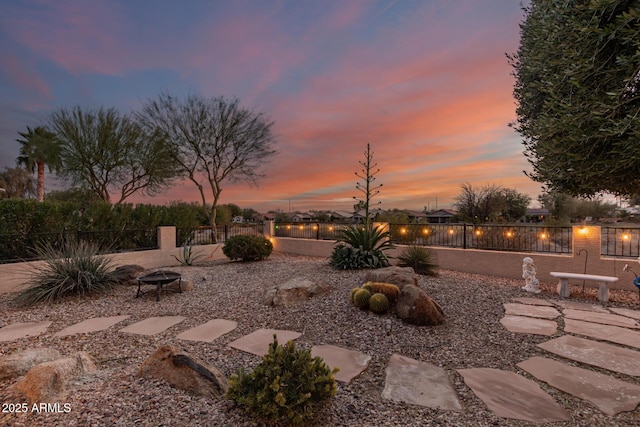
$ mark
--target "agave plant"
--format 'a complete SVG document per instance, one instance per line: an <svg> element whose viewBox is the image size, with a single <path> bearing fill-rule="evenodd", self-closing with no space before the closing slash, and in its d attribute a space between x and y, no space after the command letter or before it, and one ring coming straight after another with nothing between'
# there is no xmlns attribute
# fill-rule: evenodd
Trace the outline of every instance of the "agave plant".
<svg viewBox="0 0 640 427"><path fill-rule="evenodd" d="M339 231L337 240L338 242L333 251L331 257L330 264L337 268L348 269L377 268L389 266L389 261L384 251L393 247L389 239L390 235L388 231L384 231L376 227L368 226L349 226Z"/></svg>
<svg viewBox="0 0 640 427"><path fill-rule="evenodd" d="M81 295L104 292L118 282L110 258L99 254L99 250L97 245L85 242L70 242L64 244L60 250L54 247L49 243L39 245L35 251L39 258L43 259L43 262L35 267L32 273L30 286L17 295L14 301L17 305L26 306L42 302L50 303L72 295Z"/></svg>

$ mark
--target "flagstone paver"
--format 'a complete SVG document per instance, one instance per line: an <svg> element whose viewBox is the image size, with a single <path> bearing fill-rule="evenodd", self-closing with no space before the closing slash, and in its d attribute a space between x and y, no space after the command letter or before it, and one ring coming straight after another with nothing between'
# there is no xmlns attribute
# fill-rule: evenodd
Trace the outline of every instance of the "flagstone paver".
<svg viewBox="0 0 640 427"><path fill-rule="evenodd" d="M204 324L198 326L178 334L176 338L184 340L207 342L212 342L219 337L232 331L237 327L237 322L223 319L213 319Z"/></svg>
<svg viewBox="0 0 640 427"><path fill-rule="evenodd" d="M230 347L253 354L258 356L262 356L268 353L269 349L269 345L273 343L273 336L275 333L279 345L285 344L287 341L296 339L302 335L301 333L293 331L268 329L259 329L234 341L228 344Z"/></svg>
<svg viewBox="0 0 640 427"><path fill-rule="evenodd" d="M556 321L549 320L529 317L508 315L502 318L500 322L508 331L519 333L526 333L538 335L549 336L554 335L557 331L558 325Z"/></svg>
<svg viewBox="0 0 640 427"><path fill-rule="evenodd" d="M466 385L499 417L523 420L538 423L567 421L571 419L570 415L534 382L512 372L489 368L474 368L470 369L462 369L457 371L464 379Z"/></svg>
<svg viewBox="0 0 640 427"><path fill-rule="evenodd" d="M511 315L524 316L548 319L554 319L560 316L562 314L553 307L543 306L531 305L516 303L506 303L502 306L504 306L506 315Z"/></svg>
<svg viewBox="0 0 640 427"><path fill-rule="evenodd" d="M565 335L536 345L545 350L560 356L579 362L599 367L611 371L633 376L640 376L640 352L628 349L614 345L577 337L570 335Z"/></svg>
<svg viewBox="0 0 640 427"><path fill-rule="evenodd" d="M39 322L28 322L16 323L0 328L0 341L11 341L24 338L31 336L36 336L45 332L52 323L51 321L43 321Z"/></svg>
<svg viewBox="0 0 640 427"><path fill-rule="evenodd" d="M59 337L84 333L96 332L104 330L130 317L130 315L125 315L121 316L101 317L88 319L66 328L56 333L54 336Z"/></svg>
<svg viewBox="0 0 640 427"><path fill-rule="evenodd" d="M553 387L584 400L591 402L606 414L612 416L620 412L634 410L640 402L640 386L634 385L600 373L572 366L550 359L542 357L533 357L516 365L525 370L538 379L547 383Z"/></svg>
<svg viewBox="0 0 640 427"><path fill-rule="evenodd" d="M128 326L120 330L120 332L144 335L154 335L163 331L185 320L187 318L180 316L163 316L159 317L151 317L137 323Z"/></svg>
<svg viewBox="0 0 640 427"><path fill-rule="evenodd" d="M592 312L609 313L609 311L603 307L599 305L591 304L568 300L559 300L555 301L556 305L557 305L564 309L570 309L586 311Z"/></svg>
<svg viewBox="0 0 640 427"><path fill-rule="evenodd" d="M640 349L640 332L621 327L600 324L571 319L565 319L565 324L564 331L568 333L582 335L597 339L633 347Z"/></svg>
<svg viewBox="0 0 640 427"><path fill-rule="evenodd" d="M554 307L555 305L552 303L546 300L538 298L525 297L522 297L518 298L513 298L513 301L518 302L524 304L533 305Z"/></svg>
<svg viewBox="0 0 640 427"><path fill-rule="evenodd" d="M640 325L635 320L628 317L607 313L600 313L571 309L563 309L563 315L568 319L573 319L602 324L638 329L640 329Z"/></svg>
<svg viewBox="0 0 640 427"><path fill-rule="evenodd" d="M386 376L384 389L382 393L382 397L389 400L439 409L458 411L462 409L456 393L450 382L447 372L442 368L432 364L416 360L392 353L386 368Z"/></svg>
<svg viewBox="0 0 640 427"><path fill-rule="evenodd" d="M638 320L640 320L640 310L635 310L623 308L616 308L612 307L608 309L617 314L628 317Z"/></svg>
<svg viewBox="0 0 640 427"><path fill-rule="evenodd" d="M319 357L332 369L337 367L339 370L334 376L337 381L349 383L356 377L360 375L368 366L372 356L359 352L331 345L318 345L311 348L311 355L314 357Z"/></svg>

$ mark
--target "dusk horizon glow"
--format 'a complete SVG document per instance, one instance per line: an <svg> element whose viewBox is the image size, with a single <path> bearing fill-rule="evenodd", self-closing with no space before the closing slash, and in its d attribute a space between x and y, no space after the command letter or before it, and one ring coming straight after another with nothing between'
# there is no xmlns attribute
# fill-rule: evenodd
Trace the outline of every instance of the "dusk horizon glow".
<svg viewBox="0 0 640 427"><path fill-rule="evenodd" d="M0 5L0 92L0 170L14 166L19 152L18 133L45 123L49 114L60 107L116 108L122 112L138 111L144 102L165 92L183 99L190 94L206 97L237 97L243 106L265 113L274 123L278 154L263 168L266 175L255 189L244 183L225 183L220 202L261 211L351 210L360 193L354 188L368 142L380 171L375 182L383 184L378 200L382 209L403 208L416 210L450 207L465 182L477 187L494 183L530 195L534 204L541 187L522 172L529 169L520 137L507 124L516 119L512 71L505 54L516 52L519 42L519 25L524 16L521 3L513 0L416 0L292 1L288 0L215 2L196 0L183 3L168 0L144 1L17 0ZM200 202L199 194L192 183L185 181L153 197L136 195L126 202L163 204L173 201ZM57 188L54 178L46 174L47 191Z"/></svg>

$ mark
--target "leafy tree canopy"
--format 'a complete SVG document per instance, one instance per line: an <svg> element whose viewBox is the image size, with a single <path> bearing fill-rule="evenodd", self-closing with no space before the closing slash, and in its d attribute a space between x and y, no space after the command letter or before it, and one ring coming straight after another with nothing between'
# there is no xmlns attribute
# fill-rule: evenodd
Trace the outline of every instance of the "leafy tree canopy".
<svg viewBox="0 0 640 427"><path fill-rule="evenodd" d="M45 191L44 178L45 165L49 167L49 172L57 171L60 166L60 145L55 133L51 132L44 127L40 126L33 128L27 127L27 132L18 132L22 139L15 140L21 144L19 157L17 159L18 165L22 165L32 172L37 172L37 195L40 202L44 200Z"/></svg>
<svg viewBox="0 0 640 427"><path fill-rule="evenodd" d="M505 188L495 184L490 184L479 187L474 187L468 183L464 183L461 188L461 192L456 196L454 206L457 211L459 216L464 220L476 223L480 223L499 220L508 221L516 221L525 214L528 205L531 199L528 195L521 193L514 189Z"/></svg>
<svg viewBox="0 0 640 427"><path fill-rule="evenodd" d="M521 26L521 41L517 53L509 57L516 80L514 94L517 104L517 119L512 125L524 139L525 153L533 168L529 176L546 187L575 196L590 196L604 191L619 195L637 194L640 184L640 3L636 0L533 0L525 10L525 19Z"/></svg>

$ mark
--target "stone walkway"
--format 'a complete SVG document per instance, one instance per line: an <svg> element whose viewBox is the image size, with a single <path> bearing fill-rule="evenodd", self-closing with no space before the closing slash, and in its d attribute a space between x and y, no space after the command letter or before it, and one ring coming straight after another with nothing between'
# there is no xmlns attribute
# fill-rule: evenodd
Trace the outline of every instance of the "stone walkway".
<svg viewBox="0 0 640 427"><path fill-rule="evenodd" d="M565 334L539 344L539 348L567 360L568 363L537 356L524 360L517 366L539 381L591 403L604 413L611 416L623 411L633 411L640 402L640 387L606 374L574 366L576 362L629 376L640 377L640 350L640 325L640 311L620 308L611 308L565 300L551 301L535 298L515 298L513 302L504 304L505 315L499 323L510 332L552 336L563 326ZM534 381L514 372L489 368L478 367L458 370L466 385L499 417L529 421L539 423L571 420L569 413ZM463 410L446 369L393 353L387 364L383 398L393 401L451 411ZM368 366L372 356L357 351L330 345L319 345L311 347L312 356L319 356L332 368L340 368L335 380L348 384L358 377ZM267 352L275 334L279 343L300 338L301 332L267 329L259 329L230 343L229 347L260 356ZM203 324L179 333L176 337L182 340L211 342L237 328L237 322L223 319L213 319ZM119 329L118 333L146 335L155 335L181 323L187 318L180 316L165 316L148 318ZM126 315L88 319L57 332L54 336L63 336L107 330L131 317ZM0 341L11 341L42 334L48 330L52 322L38 322L16 323L0 328Z"/></svg>

